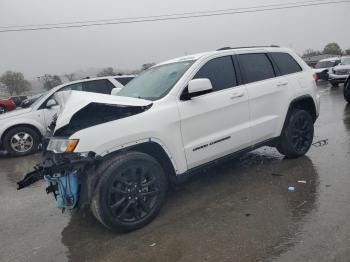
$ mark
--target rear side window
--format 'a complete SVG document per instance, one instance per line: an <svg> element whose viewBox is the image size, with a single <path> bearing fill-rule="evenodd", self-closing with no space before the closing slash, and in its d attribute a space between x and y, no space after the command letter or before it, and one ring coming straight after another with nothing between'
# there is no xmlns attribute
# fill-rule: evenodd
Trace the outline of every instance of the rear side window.
<svg viewBox="0 0 350 262"><path fill-rule="evenodd" d="M110 94L112 89L111 85L110 85L108 80L102 79L104 80L95 80L84 82L84 86L83 90L87 92L93 92L105 94Z"/></svg>
<svg viewBox="0 0 350 262"><path fill-rule="evenodd" d="M115 80L116 80L124 86L131 81L134 77L123 77L121 78L115 78Z"/></svg>
<svg viewBox="0 0 350 262"><path fill-rule="evenodd" d="M83 85L80 81L80 83L77 83L66 86L59 90L60 91L66 91L70 90L81 91L83 90Z"/></svg>
<svg viewBox="0 0 350 262"><path fill-rule="evenodd" d="M255 53L251 54L244 54L238 55L238 57L239 63L244 75L247 84L248 83L249 83L263 80L275 77L275 73L272 65L269 59L266 54L260 53Z"/></svg>
<svg viewBox="0 0 350 262"><path fill-rule="evenodd" d="M213 59L206 63L196 74L193 79L203 78L207 78L211 81L214 91L216 91L236 86L237 82L234 68L231 56L224 56L226 57L221 57Z"/></svg>
<svg viewBox="0 0 350 262"><path fill-rule="evenodd" d="M302 69L292 56L286 53L278 52L274 52L270 53L279 70L282 75L290 74L302 71Z"/></svg>

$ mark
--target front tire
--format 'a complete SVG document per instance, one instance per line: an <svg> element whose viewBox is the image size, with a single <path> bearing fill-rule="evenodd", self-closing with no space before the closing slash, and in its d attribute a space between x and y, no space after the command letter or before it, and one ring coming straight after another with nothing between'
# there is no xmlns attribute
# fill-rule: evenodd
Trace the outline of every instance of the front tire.
<svg viewBox="0 0 350 262"><path fill-rule="evenodd" d="M334 87L338 87L339 85L340 84L334 81L330 81L330 82L333 88Z"/></svg>
<svg viewBox="0 0 350 262"><path fill-rule="evenodd" d="M350 103L350 79L344 83L344 88L343 92L345 100L349 103Z"/></svg>
<svg viewBox="0 0 350 262"><path fill-rule="evenodd" d="M3 140L4 149L12 156L22 156L31 154L37 152L40 142L40 137L36 131L32 128L25 126L18 126L11 129L5 133Z"/></svg>
<svg viewBox="0 0 350 262"><path fill-rule="evenodd" d="M7 112L7 111L6 107L0 105L0 114L3 114Z"/></svg>
<svg viewBox="0 0 350 262"><path fill-rule="evenodd" d="M152 157L146 154L138 152L129 152L113 158L108 167L102 164L100 169L99 167L96 174L100 177L94 192L91 203L91 209L96 218L104 225L111 230L119 232L126 232L138 229L151 222L158 213L165 199L168 183L163 169L159 163Z"/></svg>
<svg viewBox="0 0 350 262"><path fill-rule="evenodd" d="M289 158L296 158L306 154L310 148L313 140L314 131L313 120L311 116L307 111L298 109L294 109L289 116L281 134L279 143L277 147L278 151L282 154Z"/></svg>

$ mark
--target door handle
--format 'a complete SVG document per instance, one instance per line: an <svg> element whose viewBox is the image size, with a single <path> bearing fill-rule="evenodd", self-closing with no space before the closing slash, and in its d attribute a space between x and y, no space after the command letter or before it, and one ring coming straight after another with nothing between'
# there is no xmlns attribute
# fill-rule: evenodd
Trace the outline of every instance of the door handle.
<svg viewBox="0 0 350 262"><path fill-rule="evenodd" d="M236 91L238 92L234 92L231 96L230 98L233 99L239 98L244 96L244 92L242 91Z"/></svg>
<svg viewBox="0 0 350 262"><path fill-rule="evenodd" d="M289 83L285 81L282 82L278 82L277 85L278 87L282 87L287 85Z"/></svg>

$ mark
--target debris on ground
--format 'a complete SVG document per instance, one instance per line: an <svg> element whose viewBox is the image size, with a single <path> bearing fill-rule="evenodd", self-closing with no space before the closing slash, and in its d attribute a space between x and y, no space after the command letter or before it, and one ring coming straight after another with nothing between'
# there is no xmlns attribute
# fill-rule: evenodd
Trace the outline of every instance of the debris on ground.
<svg viewBox="0 0 350 262"><path fill-rule="evenodd" d="M273 176L283 176L283 174L275 173L270 174Z"/></svg>
<svg viewBox="0 0 350 262"><path fill-rule="evenodd" d="M305 184L308 183L304 180L300 180L296 182Z"/></svg>
<svg viewBox="0 0 350 262"><path fill-rule="evenodd" d="M299 208L305 204L307 203L307 201L303 201L302 203L297 206L297 208Z"/></svg>
<svg viewBox="0 0 350 262"><path fill-rule="evenodd" d="M317 141L311 145L313 145L313 146L317 147L321 147L327 145L328 145L328 139L325 139Z"/></svg>
<svg viewBox="0 0 350 262"><path fill-rule="evenodd" d="M149 246L152 247L156 246L156 243L153 243Z"/></svg>
<svg viewBox="0 0 350 262"><path fill-rule="evenodd" d="M288 188L289 193L290 192L294 192L295 191L295 187L291 186L289 187Z"/></svg>

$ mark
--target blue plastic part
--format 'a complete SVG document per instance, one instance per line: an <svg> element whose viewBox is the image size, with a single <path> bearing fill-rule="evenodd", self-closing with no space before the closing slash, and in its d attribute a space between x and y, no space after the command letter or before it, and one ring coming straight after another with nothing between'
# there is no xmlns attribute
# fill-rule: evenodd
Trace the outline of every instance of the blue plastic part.
<svg viewBox="0 0 350 262"><path fill-rule="evenodd" d="M76 206L78 199L78 188L79 190L78 178L75 172L73 172L65 171L64 175L58 176L57 177L45 176L44 179L48 182L54 184L52 185L57 185L56 196L56 204L57 208L64 209L64 208L68 209L72 209Z"/></svg>

